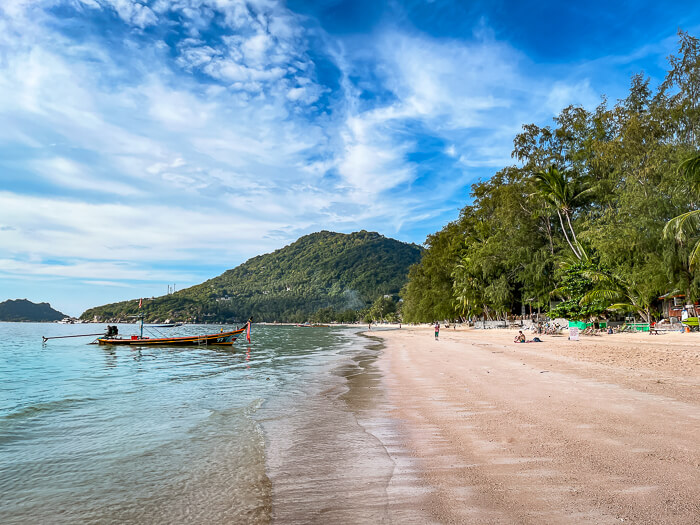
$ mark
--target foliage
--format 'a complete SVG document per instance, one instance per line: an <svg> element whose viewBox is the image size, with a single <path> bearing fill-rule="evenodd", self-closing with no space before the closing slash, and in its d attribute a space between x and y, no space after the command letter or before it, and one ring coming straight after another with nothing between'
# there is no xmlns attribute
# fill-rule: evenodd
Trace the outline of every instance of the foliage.
<svg viewBox="0 0 700 525"><path fill-rule="evenodd" d="M550 309L550 317L561 317L573 320L588 320L597 317L605 311L608 304L607 298L595 296L594 292L596 285L590 274L600 272L588 259L570 264L564 265L558 277L559 287L552 293L563 298L563 300Z"/></svg>
<svg viewBox="0 0 700 525"><path fill-rule="evenodd" d="M351 234L343 234L324 231L302 237L292 244L270 254L254 257L243 264L199 285L165 296L144 301L141 311L148 322L170 320L209 322L242 322L252 315L256 321L303 322L312 319L317 322L354 322L362 318L358 312L370 306L378 297L397 294L405 282L409 266L418 261L422 250L418 246L404 243L370 232L362 231ZM115 320L139 313L138 299L92 308L80 316L85 319Z"/></svg>
<svg viewBox="0 0 700 525"><path fill-rule="evenodd" d="M411 267L409 271L408 284L401 290L401 295L405 300L403 311L403 317L406 322L413 322L420 321L427 316L430 320L437 319L444 319L452 314L452 280L450 274L450 269L460 250L458 231L459 226L455 224L449 224L440 232L429 236L426 242L429 249L423 253L420 263Z"/></svg>
<svg viewBox="0 0 700 525"><path fill-rule="evenodd" d="M391 296L382 296L377 298L368 311L368 316L372 321L397 320L397 303L395 303Z"/></svg>
<svg viewBox="0 0 700 525"><path fill-rule="evenodd" d="M534 175L533 182L538 195L548 205L556 211L561 226L561 230L569 246L577 258L581 259L580 246L571 222L571 217L577 205L582 204L586 196L592 193L592 189L578 187L568 172L560 170L553 165L546 170L541 170ZM566 227L563 221L566 217ZM571 238L568 233L571 232Z"/></svg>
<svg viewBox="0 0 700 525"><path fill-rule="evenodd" d="M688 259L688 265L690 269L695 269L700 261L700 211L696 205L694 209L675 217L669 221L664 229L664 234L668 236L672 235L679 244L693 244ZM695 196L700 200L700 153L684 161L679 167L679 174L685 177Z"/></svg>
<svg viewBox="0 0 700 525"><path fill-rule="evenodd" d="M625 312L638 314L646 322L651 322L653 315L653 304L657 296L656 289L653 284L643 279L639 281L634 281L630 278L595 269L585 272L586 276L594 282L594 289L586 293L580 301L581 307L593 304L607 304L607 310Z"/></svg>
<svg viewBox="0 0 700 525"><path fill-rule="evenodd" d="M679 32L679 54L670 57L667 77L655 92L642 74L632 76L628 95L610 107L605 97L594 110L571 106L563 109L551 126L526 125L514 139L513 156L520 164L499 170L490 178L472 185L470 203L462 209L459 218L428 238L421 262L412 268L402 292L405 320L429 322L435 319L482 316L488 320L536 308L547 310L554 290L564 291L565 300L549 313L584 318L600 314L616 302L646 309L641 304L672 290L682 290L689 299L700 297L700 243L698 205L700 190L700 42L694 36ZM617 291L628 298L599 292L596 300L582 304L581 299L596 288L589 272L600 267L617 279Z"/></svg>

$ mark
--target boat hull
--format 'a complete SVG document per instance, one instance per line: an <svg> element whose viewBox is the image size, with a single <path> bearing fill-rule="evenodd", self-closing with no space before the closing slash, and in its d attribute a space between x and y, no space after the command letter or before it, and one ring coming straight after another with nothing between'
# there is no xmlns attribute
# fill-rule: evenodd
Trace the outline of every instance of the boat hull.
<svg viewBox="0 0 700 525"><path fill-rule="evenodd" d="M222 332L211 334L179 337L147 338L134 337L130 338L109 338L105 337L97 339L98 344L105 345L157 346L203 346L216 345L221 346L228 345L232 345L238 335L244 332L246 328L242 328L232 331Z"/></svg>

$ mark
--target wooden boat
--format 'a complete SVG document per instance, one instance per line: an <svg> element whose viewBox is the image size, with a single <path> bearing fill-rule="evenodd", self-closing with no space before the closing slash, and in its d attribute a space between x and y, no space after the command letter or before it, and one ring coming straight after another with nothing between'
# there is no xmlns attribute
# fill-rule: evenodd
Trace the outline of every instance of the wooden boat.
<svg viewBox="0 0 700 525"><path fill-rule="evenodd" d="M105 345L123 345L146 346L170 346L229 345L233 344L237 336L245 331L246 327L235 330L216 333L190 336L153 338L134 335L129 338L117 337L103 337L96 340L98 344Z"/></svg>
<svg viewBox="0 0 700 525"><path fill-rule="evenodd" d="M140 335L133 335L127 338L117 336L117 326L109 327L106 335L99 338L94 342L103 345L120 345L143 346L194 346L225 345L232 346L237 336L248 330L252 321L252 317L244 327L235 330L218 332L218 333L187 336L165 337L144 337L143 332L143 316L138 316L141 322L141 328Z"/></svg>

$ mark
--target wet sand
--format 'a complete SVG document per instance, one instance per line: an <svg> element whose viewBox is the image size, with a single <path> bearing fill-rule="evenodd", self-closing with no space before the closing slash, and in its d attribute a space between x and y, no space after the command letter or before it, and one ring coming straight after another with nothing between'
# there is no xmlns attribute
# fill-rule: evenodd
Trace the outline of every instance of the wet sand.
<svg viewBox="0 0 700 525"><path fill-rule="evenodd" d="M625 334L582 336L582 341L568 341L566 336L541 336L543 343L517 344L512 342L517 331L505 330L443 329L437 342L430 328L404 328L400 330L369 332L386 344L375 365L382 372L381 388L373 389L379 402L370 410L357 412L357 420L381 442L394 467L385 489L386 504L381 521L399 523L584 524L687 524L700 523L700 334Z"/></svg>
<svg viewBox="0 0 700 525"><path fill-rule="evenodd" d="M318 383L301 395L293 396L290 410L263 420L268 448L267 473L272 485L272 522L284 524L330 524L430 523L435 521L424 509L414 504L416 495L423 496L429 493L421 480L418 466L407 454L402 432L391 415L394 407L388 403L382 373L376 364L384 346L379 342L371 343L328 373L316 376Z"/></svg>

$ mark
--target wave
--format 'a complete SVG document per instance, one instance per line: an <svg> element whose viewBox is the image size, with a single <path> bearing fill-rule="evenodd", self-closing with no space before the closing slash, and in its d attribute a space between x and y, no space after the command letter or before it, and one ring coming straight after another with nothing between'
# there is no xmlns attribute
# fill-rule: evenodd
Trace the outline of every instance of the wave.
<svg viewBox="0 0 700 525"><path fill-rule="evenodd" d="M42 414L54 412L64 412L77 406L86 403L96 401L97 398L84 397L86 398L67 398L38 403L19 408L4 415L0 415L0 422L7 421L14 421L31 418Z"/></svg>

